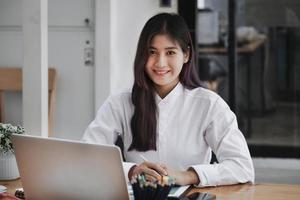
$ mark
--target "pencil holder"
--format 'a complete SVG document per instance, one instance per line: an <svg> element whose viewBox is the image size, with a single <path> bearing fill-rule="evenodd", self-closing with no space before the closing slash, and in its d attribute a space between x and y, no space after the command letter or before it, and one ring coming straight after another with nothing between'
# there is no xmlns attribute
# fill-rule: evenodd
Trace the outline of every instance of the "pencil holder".
<svg viewBox="0 0 300 200"><path fill-rule="evenodd" d="M175 179L171 177L167 176L162 176L161 180L154 182L147 181L145 176L146 175L142 174L132 178L131 183L133 190L135 200L165 200L168 196L169 193L171 189L174 185L175 183Z"/></svg>

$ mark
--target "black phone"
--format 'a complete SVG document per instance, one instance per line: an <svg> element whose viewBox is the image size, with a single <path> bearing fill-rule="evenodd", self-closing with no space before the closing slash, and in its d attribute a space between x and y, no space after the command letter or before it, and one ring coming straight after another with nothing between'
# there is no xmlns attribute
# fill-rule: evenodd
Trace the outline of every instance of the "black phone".
<svg viewBox="0 0 300 200"><path fill-rule="evenodd" d="M211 194L207 193L196 192L194 193L193 193L187 196L181 197L169 197L166 199L171 200L216 200L216 195Z"/></svg>
<svg viewBox="0 0 300 200"><path fill-rule="evenodd" d="M186 199L184 200L216 200L216 195L211 194L207 193L196 192L191 194L189 196L185 197Z"/></svg>

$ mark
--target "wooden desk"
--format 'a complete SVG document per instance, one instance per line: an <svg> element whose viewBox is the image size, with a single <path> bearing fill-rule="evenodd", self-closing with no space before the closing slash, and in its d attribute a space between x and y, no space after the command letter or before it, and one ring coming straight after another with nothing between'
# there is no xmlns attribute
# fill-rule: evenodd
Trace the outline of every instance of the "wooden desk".
<svg viewBox="0 0 300 200"><path fill-rule="evenodd" d="M187 194L191 194L195 192L199 192L208 193L216 195L217 199L226 200L270 200L268 199L277 200L286 200L284 199L293 200L300 200L300 185L270 184L265 184L253 184L255 185L247 184L241 184L229 186L210 187L206 188L194 188ZM0 181L0 185L3 185L7 187L10 194L14 194L15 189L21 187L21 183L20 179L13 181Z"/></svg>
<svg viewBox="0 0 300 200"><path fill-rule="evenodd" d="M300 185L271 184L265 183L263 184L257 184L253 185L247 184L241 184L229 186L212 187L208 188L198 189L192 189L189 194L190 194L196 191L208 193L216 195L216 199L229 200L271 200L300 200Z"/></svg>
<svg viewBox="0 0 300 200"><path fill-rule="evenodd" d="M0 181L0 185L2 185L8 188L7 192L12 195L16 194L15 193L15 191L17 188L21 188L22 187L21 180L19 179L11 181ZM1 198L1 195L0 198L2 200L9 200L9 198Z"/></svg>

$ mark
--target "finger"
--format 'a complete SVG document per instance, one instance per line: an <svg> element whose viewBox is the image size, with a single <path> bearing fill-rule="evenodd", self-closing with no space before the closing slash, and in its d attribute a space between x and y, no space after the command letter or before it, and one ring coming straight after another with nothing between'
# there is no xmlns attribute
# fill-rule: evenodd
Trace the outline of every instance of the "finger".
<svg viewBox="0 0 300 200"><path fill-rule="evenodd" d="M167 175L167 171L159 164L147 162L147 163L144 164L148 165L146 166L154 170L159 173L159 174L167 176L165 175Z"/></svg>
<svg viewBox="0 0 300 200"><path fill-rule="evenodd" d="M161 178L161 174L160 174L156 171L150 168L144 168L143 170L143 174L144 172L146 175L150 175L151 176L156 178L154 179L158 179L157 180Z"/></svg>
<svg viewBox="0 0 300 200"><path fill-rule="evenodd" d="M158 181L157 178L147 174L145 174L146 180L152 182L154 182Z"/></svg>
<svg viewBox="0 0 300 200"><path fill-rule="evenodd" d="M164 164L160 164L160 165L163 169L167 171L167 166Z"/></svg>
<svg viewBox="0 0 300 200"><path fill-rule="evenodd" d="M132 176L136 176L140 174L148 174L150 176L154 177L156 179L160 179L161 175L156 171L153 169L149 167L147 163L142 163L141 165L137 166L134 170L132 174L134 175Z"/></svg>

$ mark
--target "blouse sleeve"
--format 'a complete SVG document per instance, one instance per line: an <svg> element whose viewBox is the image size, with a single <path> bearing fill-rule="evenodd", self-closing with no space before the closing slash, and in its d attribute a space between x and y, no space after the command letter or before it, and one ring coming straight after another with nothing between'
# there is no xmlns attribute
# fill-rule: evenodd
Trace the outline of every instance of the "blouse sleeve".
<svg viewBox="0 0 300 200"><path fill-rule="evenodd" d="M206 141L216 155L219 163L215 164L203 164L192 166L198 175L200 182L198 186L202 187L207 186L227 185L232 184L249 182L254 183L254 171L253 164L246 141L242 133L238 128L236 117L234 113L230 109L223 99L219 98L217 99L211 111L211 119L205 131L205 137Z"/></svg>
<svg viewBox="0 0 300 200"><path fill-rule="evenodd" d="M120 96L111 96L106 100L97 113L96 118L90 123L83 136L82 140L88 143L99 144L111 144L111 145L115 144L118 135L123 135L123 128L122 121L123 123L122 108L122 103L121 98L117 98ZM123 162L123 167L126 179L128 183L128 173L131 167L135 165L135 163Z"/></svg>
<svg viewBox="0 0 300 200"><path fill-rule="evenodd" d="M89 143L102 144L114 144L117 138L118 134L122 134L122 118L120 110L121 110L121 106L117 104L119 104L115 96L110 96L104 103L100 108L97 113L96 118L90 123L83 136L82 140Z"/></svg>

